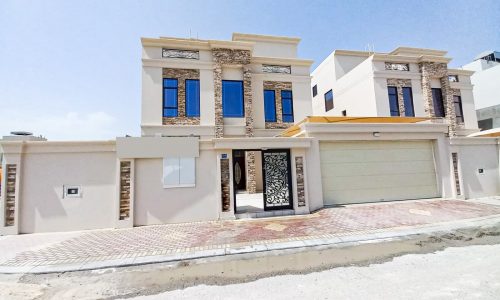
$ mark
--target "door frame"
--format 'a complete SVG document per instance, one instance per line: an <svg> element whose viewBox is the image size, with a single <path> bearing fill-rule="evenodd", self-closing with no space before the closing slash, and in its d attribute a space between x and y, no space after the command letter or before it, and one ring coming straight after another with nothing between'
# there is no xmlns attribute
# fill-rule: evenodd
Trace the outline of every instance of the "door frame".
<svg viewBox="0 0 500 300"><path fill-rule="evenodd" d="M263 191L264 211L279 210L289 209L293 209L293 201L292 174L291 157L291 153L290 149L267 149L265 150L261 150L262 160L262 173L263 187ZM272 153L274 152L285 152L287 155L287 168L288 180L289 200L289 204L285 206L268 207L266 204L267 195L266 190L266 177L265 166L264 153Z"/></svg>
<svg viewBox="0 0 500 300"><path fill-rule="evenodd" d="M232 175L231 178L231 186L233 190L233 200L234 214L240 213L237 210L237 204L236 200L237 191L234 179L234 153L238 151L243 151L245 156L245 173L247 169L246 162L247 164L246 157L246 152L259 151L261 152L265 150L259 149L232 149L231 155L231 163L232 161L231 170Z"/></svg>

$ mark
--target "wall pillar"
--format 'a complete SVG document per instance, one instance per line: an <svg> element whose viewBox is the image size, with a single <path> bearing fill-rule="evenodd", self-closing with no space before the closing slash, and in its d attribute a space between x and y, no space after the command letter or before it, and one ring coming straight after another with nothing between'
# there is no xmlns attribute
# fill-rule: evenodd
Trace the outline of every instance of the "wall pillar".
<svg viewBox="0 0 500 300"><path fill-rule="evenodd" d="M115 228L130 228L134 226L134 201L135 163L134 159L124 159L122 160L118 160L117 167L117 206L116 204L117 212L115 222Z"/></svg>
<svg viewBox="0 0 500 300"><path fill-rule="evenodd" d="M19 234L20 220L20 204L22 173L22 158L23 142L13 142L9 143L1 144L3 150L4 160L2 167L2 182L0 204L0 235L14 235Z"/></svg>
<svg viewBox="0 0 500 300"><path fill-rule="evenodd" d="M246 189L248 193L256 193L256 168L255 157L256 153L253 151L247 151L246 154L246 173L247 171L246 178L247 182L246 183Z"/></svg>

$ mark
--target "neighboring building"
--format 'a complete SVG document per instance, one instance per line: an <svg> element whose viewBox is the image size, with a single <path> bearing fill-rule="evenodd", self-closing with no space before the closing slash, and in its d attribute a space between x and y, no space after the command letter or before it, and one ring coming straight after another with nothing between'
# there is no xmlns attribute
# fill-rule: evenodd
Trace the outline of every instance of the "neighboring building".
<svg viewBox="0 0 500 300"><path fill-rule="evenodd" d="M449 126L451 136L465 136L478 130L470 77L473 72L455 69L449 69L447 65L451 59L445 56L447 51L404 47L400 47L389 53L377 53L362 51L356 51L336 50L321 63L312 73L313 115L338 116L377 116L382 117L395 116L445 118Z"/></svg>
<svg viewBox="0 0 500 300"><path fill-rule="evenodd" d="M469 109L464 106L473 105L467 80L470 72L453 70L453 75L458 74L460 83L448 84L448 69L444 70L446 58L436 55L426 56L423 81L426 91L431 94L437 83L433 76L442 77L444 95L463 96L465 125L454 125L455 116L446 122L441 118L428 118L422 104L414 104L415 116L406 116L410 110L406 106L396 110L405 117L394 118L380 113L378 109L390 112L388 104L381 105L374 97L362 99L352 89L352 101L363 101L359 111L338 117L313 117L310 69L312 61L297 58L298 38L268 36L234 33L231 41L200 40L169 38L142 38L142 104L140 137L121 137L107 141L70 141L66 142L14 140L0 142L3 158L2 194L0 204L0 234L80 230L112 227L119 228L145 225L310 213L329 205L442 197L472 198L499 194L498 140L494 138L453 137L468 130ZM407 95L408 79L403 71L386 70L375 75L388 74L398 80L395 93ZM327 95L327 108L337 109L337 92L320 91ZM417 89L419 75L411 73L408 80ZM337 75L348 68L340 65Z"/></svg>
<svg viewBox="0 0 500 300"><path fill-rule="evenodd" d="M486 130L500 127L500 52L496 51L486 51L476 57L473 62L463 66L464 71L465 70L475 71L471 77L471 81L475 89L473 89L475 105L477 112L478 125L481 130Z"/></svg>

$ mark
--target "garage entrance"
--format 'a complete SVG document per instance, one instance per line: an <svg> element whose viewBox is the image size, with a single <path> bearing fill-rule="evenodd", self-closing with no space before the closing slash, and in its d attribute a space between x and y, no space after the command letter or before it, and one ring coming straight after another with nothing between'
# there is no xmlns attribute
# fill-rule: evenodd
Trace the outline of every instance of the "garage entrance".
<svg viewBox="0 0 500 300"><path fill-rule="evenodd" d="M411 199L432 198L439 197L437 183L432 142L428 141L353 141L351 142L320 142L320 149L321 169L324 203L326 205L333 205Z"/></svg>

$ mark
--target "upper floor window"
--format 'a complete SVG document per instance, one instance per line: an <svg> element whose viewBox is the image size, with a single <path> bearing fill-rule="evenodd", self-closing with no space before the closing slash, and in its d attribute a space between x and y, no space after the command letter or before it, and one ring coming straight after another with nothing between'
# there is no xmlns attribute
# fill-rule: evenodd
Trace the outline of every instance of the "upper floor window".
<svg viewBox="0 0 500 300"><path fill-rule="evenodd" d="M325 111L327 112L332 109L334 108L333 97L333 92L334 91L330 90L328 92L324 94L325 107Z"/></svg>
<svg viewBox="0 0 500 300"><path fill-rule="evenodd" d="M264 102L265 118L265 122L276 122L276 108L275 95L275 91L273 90L264 90Z"/></svg>
<svg viewBox="0 0 500 300"><path fill-rule="evenodd" d="M445 113L443 99L442 92L441 88L432 88L432 96L434 112L435 117L445 117Z"/></svg>
<svg viewBox="0 0 500 300"><path fill-rule="evenodd" d="M462 107L462 103L461 96L453 96L455 113L457 122L460 123L464 123L463 111Z"/></svg>
<svg viewBox="0 0 500 300"><path fill-rule="evenodd" d="M281 91L282 105L282 118L283 122L294 122L293 111L293 106L292 91L287 90L283 90Z"/></svg>
<svg viewBox="0 0 500 300"><path fill-rule="evenodd" d="M390 114L392 116L400 116L399 106L399 102L397 88L394 86L388 86L388 94L389 98Z"/></svg>
<svg viewBox="0 0 500 300"><path fill-rule="evenodd" d="M222 80L222 99L223 113L223 117L244 117L244 106L243 85L243 81Z"/></svg>
<svg viewBox="0 0 500 300"><path fill-rule="evenodd" d="M312 89L313 98L314 97L316 96L318 92L317 89L317 85L314 85Z"/></svg>
<svg viewBox="0 0 500 300"><path fill-rule="evenodd" d="M402 89L403 93L403 97L405 110L405 116L408 117L414 117L415 115L414 111L414 107L412 95L412 88L410 87L403 87Z"/></svg>
<svg viewBox="0 0 500 300"><path fill-rule="evenodd" d="M198 79L185 79L185 87L186 89L185 94L186 106L185 104L186 112L186 117L200 117L200 83Z"/></svg>
<svg viewBox="0 0 500 300"><path fill-rule="evenodd" d="M178 80L170 78L163 78L163 117L178 117Z"/></svg>
<svg viewBox="0 0 500 300"><path fill-rule="evenodd" d="M448 78L450 82L459 82L459 78L458 75L449 75Z"/></svg>

